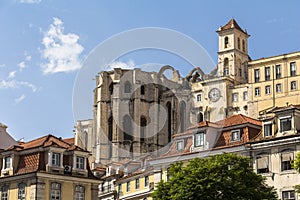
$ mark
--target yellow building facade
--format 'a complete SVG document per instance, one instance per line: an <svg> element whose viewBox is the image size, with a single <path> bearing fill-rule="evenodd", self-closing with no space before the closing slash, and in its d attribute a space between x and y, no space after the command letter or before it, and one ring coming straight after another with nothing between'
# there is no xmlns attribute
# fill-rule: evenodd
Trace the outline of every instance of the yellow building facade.
<svg viewBox="0 0 300 200"><path fill-rule="evenodd" d="M291 104L300 104L300 82L299 78L300 74L300 52L285 54L251 61L248 63L249 85L251 89L252 98L249 104L251 111L250 116L257 117L265 111L274 107L280 107L285 106Z"/></svg>

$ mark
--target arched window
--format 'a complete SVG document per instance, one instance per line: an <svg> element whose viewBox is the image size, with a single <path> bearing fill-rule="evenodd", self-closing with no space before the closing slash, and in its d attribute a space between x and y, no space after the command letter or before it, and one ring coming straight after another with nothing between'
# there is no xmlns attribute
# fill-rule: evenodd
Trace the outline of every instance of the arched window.
<svg viewBox="0 0 300 200"><path fill-rule="evenodd" d="M238 38L237 41L237 47L240 51L240 38Z"/></svg>
<svg viewBox="0 0 300 200"><path fill-rule="evenodd" d="M147 119L143 116L142 116L140 120L140 142L144 142L146 137L147 137L146 134Z"/></svg>
<svg viewBox="0 0 300 200"><path fill-rule="evenodd" d="M224 38L224 47L227 48L229 43L229 40L227 36Z"/></svg>
<svg viewBox="0 0 300 200"><path fill-rule="evenodd" d="M124 93L130 93L132 89L131 83L128 81L126 81L125 84L124 89Z"/></svg>
<svg viewBox="0 0 300 200"><path fill-rule="evenodd" d="M124 141L132 141L133 139L132 125L131 118L127 115L126 114L123 118L123 135Z"/></svg>
<svg viewBox="0 0 300 200"><path fill-rule="evenodd" d="M108 137L107 135L108 139L108 157L111 158L112 156L112 145L111 141L112 143L113 129L113 120L112 115L110 118L109 116L108 123Z"/></svg>
<svg viewBox="0 0 300 200"><path fill-rule="evenodd" d="M197 116L197 123L199 123L203 121L203 116L202 112L199 112Z"/></svg>
<svg viewBox="0 0 300 200"><path fill-rule="evenodd" d="M186 105L184 101L183 100L180 104L180 132L184 132L186 128L186 122L185 124L186 116Z"/></svg>
<svg viewBox="0 0 300 200"><path fill-rule="evenodd" d="M75 188L75 200L85 200L85 187L80 185L77 185Z"/></svg>
<svg viewBox="0 0 300 200"><path fill-rule="evenodd" d="M167 109L167 123L168 127L167 125L168 137L168 142L170 142L172 137L172 127L171 129L172 125L171 127L172 115L171 104L169 101L166 105Z"/></svg>
<svg viewBox="0 0 300 200"><path fill-rule="evenodd" d="M223 70L224 68L223 75L225 76L229 75L229 60L230 59L226 58L224 60L223 66L224 66Z"/></svg>
<svg viewBox="0 0 300 200"><path fill-rule="evenodd" d="M242 49L244 53L245 51L245 40L242 40Z"/></svg>
<svg viewBox="0 0 300 200"><path fill-rule="evenodd" d="M26 192L25 187L26 189L26 184L24 183L20 183L18 186L18 200L25 200L26 199L25 196L26 198L25 194L26 196L25 190Z"/></svg>

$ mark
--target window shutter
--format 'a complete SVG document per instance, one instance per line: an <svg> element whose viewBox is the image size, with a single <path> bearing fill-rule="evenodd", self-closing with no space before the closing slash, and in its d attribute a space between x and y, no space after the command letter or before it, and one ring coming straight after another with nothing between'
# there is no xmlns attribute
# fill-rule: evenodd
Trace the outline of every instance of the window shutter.
<svg viewBox="0 0 300 200"><path fill-rule="evenodd" d="M257 165L258 169L261 169L268 168L268 157L264 156L266 157L259 157L257 160Z"/></svg>

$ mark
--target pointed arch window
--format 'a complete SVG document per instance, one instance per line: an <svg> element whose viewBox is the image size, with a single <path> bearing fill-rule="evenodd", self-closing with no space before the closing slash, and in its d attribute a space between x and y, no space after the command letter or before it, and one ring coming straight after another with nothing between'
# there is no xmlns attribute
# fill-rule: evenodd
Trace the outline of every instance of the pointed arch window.
<svg viewBox="0 0 300 200"><path fill-rule="evenodd" d="M113 128L113 119L111 115L108 120L108 147L109 145L108 152L108 157L111 158L112 156L112 145L111 141L112 143Z"/></svg>
<svg viewBox="0 0 300 200"><path fill-rule="evenodd" d="M123 119L123 135L124 141L132 141L133 139L132 133L133 135L132 129L132 125L131 118L127 115L125 115Z"/></svg>
<svg viewBox="0 0 300 200"><path fill-rule="evenodd" d="M167 109L167 123L168 127L167 125L168 135L168 142L172 141L171 140L172 134L171 126L172 128L171 124L172 118L172 112L171 108L172 110L171 104L169 101L166 105Z"/></svg>
<svg viewBox="0 0 300 200"><path fill-rule="evenodd" d="M186 116L186 105L184 101L183 100L180 104L180 132L184 132L186 129L186 122L185 124Z"/></svg>
<svg viewBox="0 0 300 200"><path fill-rule="evenodd" d="M145 141L146 133L147 120L143 115L140 120L140 142L144 142Z"/></svg>

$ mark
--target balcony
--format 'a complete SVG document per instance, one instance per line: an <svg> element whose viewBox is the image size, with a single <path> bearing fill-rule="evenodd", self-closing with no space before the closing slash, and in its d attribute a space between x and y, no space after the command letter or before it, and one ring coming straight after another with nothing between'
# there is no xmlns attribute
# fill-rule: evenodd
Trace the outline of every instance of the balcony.
<svg viewBox="0 0 300 200"><path fill-rule="evenodd" d="M115 196L117 192L114 186L112 185L108 186L105 186L98 189L100 189L98 193L98 197L101 197L111 195Z"/></svg>

